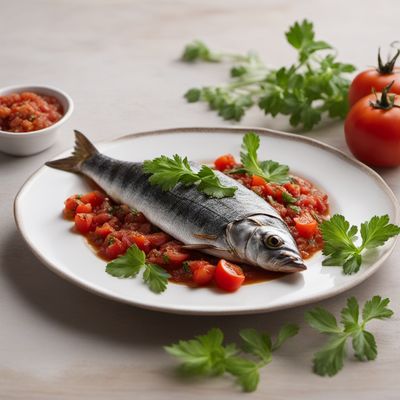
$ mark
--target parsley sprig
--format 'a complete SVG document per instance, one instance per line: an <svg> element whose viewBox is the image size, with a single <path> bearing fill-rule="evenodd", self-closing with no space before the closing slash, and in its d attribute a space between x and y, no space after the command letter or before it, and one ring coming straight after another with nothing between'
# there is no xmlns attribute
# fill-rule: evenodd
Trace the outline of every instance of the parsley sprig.
<svg viewBox="0 0 400 400"><path fill-rule="evenodd" d="M242 165L243 163L243 172L261 177L268 182L273 182L282 184L289 181L289 167L272 160L263 161L259 161L257 153L260 146L260 137L253 132L247 132L243 138L242 145L242 150L240 154Z"/></svg>
<svg viewBox="0 0 400 400"><path fill-rule="evenodd" d="M322 349L314 354L313 365L313 369L316 374L323 376L333 376L343 368L344 359L346 355L346 342L351 338L355 357L360 361L377 359L377 346L373 334L366 330L366 324L375 318L380 320L390 318L394 312L387 307L390 301L388 298L383 299L379 296L375 296L364 304L360 321L359 305L356 299L352 297L347 300L347 306L342 309L341 314L341 322L342 326L339 326L334 315L324 308L318 307L305 313L305 318L311 327L321 332L330 336L328 341Z"/></svg>
<svg viewBox="0 0 400 400"><path fill-rule="evenodd" d="M371 217L369 221L362 223L360 227L360 232L362 241L359 246L355 244L357 237L358 229L356 225L350 226L350 224L342 215L336 214L329 220L322 222L321 226L324 242L323 254L327 256L323 261L323 265L328 266L342 266L344 274L352 274L358 272L362 263L362 257L365 251L371 249L381 246L390 238L400 233L400 227L396 225L389 223L389 215Z"/></svg>
<svg viewBox="0 0 400 400"><path fill-rule="evenodd" d="M260 377L259 370L268 364L272 361L272 352L276 350L289 338L297 334L299 329L297 325L289 324L282 327L275 342L273 344L269 335L258 331L254 329L245 329L240 331L239 334L243 342L241 349L235 344L223 345L224 337L223 332L217 328L210 329L205 335L200 335L190 340L181 340L177 343L165 347L165 351L183 361L179 369L184 373L193 376L199 375L208 376L217 376L228 373L236 377L236 382L241 386L244 391L249 392L254 391L257 387Z"/></svg>
<svg viewBox="0 0 400 400"><path fill-rule="evenodd" d="M214 170L204 164L198 172L193 171L187 158L175 154L172 159L164 155L152 160L145 161L143 167L145 172L151 174L149 181L151 184L158 185L165 191L170 190L180 183L186 186L197 185L197 189L208 196L217 198L230 197L234 196L237 186L226 186L221 183Z"/></svg>
<svg viewBox="0 0 400 400"><path fill-rule="evenodd" d="M204 101L223 118L227 120L240 120L248 109L256 104L267 115L274 117L279 114L287 115L292 126L301 126L305 131L310 130L319 123L323 115L327 114L330 118L344 118L348 110L348 104L347 97L350 81L345 75L354 71L355 67L350 64L341 63L336 60L336 53L332 46L323 41L316 40L312 22L305 20L293 24L285 34L288 42L297 52L297 62L288 67L275 68L268 68L254 52L246 55L219 53L212 51L201 41L195 41L186 46L182 55L183 60L189 62L199 61L210 62L230 61L235 63L230 71L231 81L224 85L193 88L187 91L185 95L188 102Z"/></svg>
<svg viewBox="0 0 400 400"><path fill-rule="evenodd" d="M124 255L121 255L106 265L106 272L115 277L122 278L132 278L137 276L139 272L143 269L143 279L150 289L152 291L156 293L161 293L166 289L170 275L162 268L154 264L146 262L146 254L134 244L127 251Z"/></svg>

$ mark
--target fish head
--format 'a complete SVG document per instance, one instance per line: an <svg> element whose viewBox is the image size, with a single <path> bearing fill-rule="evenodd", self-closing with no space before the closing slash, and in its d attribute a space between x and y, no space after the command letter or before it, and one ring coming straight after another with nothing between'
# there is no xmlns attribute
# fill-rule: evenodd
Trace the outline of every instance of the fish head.
<svg viewBox="0 0 400 400"><path fill-rule="evenodd" d="M290 233L286 224L278 217L261 214L257 214L231 223L227 227L227 240L232 250L242 262L258 266L267 270L281 272L296 272L305 270L306 268L295 241Z"/></svg>

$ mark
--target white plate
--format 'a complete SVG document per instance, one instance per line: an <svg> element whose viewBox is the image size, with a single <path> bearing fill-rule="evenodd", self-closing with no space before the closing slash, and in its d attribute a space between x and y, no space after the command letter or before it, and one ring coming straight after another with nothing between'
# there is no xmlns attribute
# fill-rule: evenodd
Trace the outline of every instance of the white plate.
<svg viewBox="0 0 400 400"><path fill-rule="evenodd" d="M272 281L243 286L237 293L226 294L207 288L192 289L184 286L170 283L166 291L158 295L153 293L143 284L141 279L117 279L105 273L105 262L97 257L89 247L82 236L71 233L71 222L64 220L61 215L64 200L72 194L90 190L83 178L77 175L42 167L24 184L15 201L15 218L22 235L37 257L54 272L90 291L109 298L145 308L168 312L192 314L240 314L271 311L313 302L338 294L362 282L382 265L395 246L395 240L391 240L363 264L360 272L351 276L342 275L341 268L321 266L322 256L320 252L306 262L309 270ZM375 215L389 214L392 222L399 223L399 207L393 192L375 172L331 147L305 137L259 129L251 129L261 136L260 158L276 160L289 165L291 170L312 181L329 194L331 213L341 213L354 224L359 224ZM130 161L139 161L152 158L161 154L171 155L175 153L186 155L193 160L210 162L219 155L229 153L238 156L242 137L249 129L237 128L180 128L126 136L111 142L98 144L99 149L109 156ZM69 150L56 158L69 155Z"/></svg>

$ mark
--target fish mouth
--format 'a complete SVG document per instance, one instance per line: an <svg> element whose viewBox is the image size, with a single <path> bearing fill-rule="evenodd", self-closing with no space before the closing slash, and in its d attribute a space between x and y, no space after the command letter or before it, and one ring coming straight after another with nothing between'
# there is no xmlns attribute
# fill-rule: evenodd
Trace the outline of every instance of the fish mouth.
<svg viewBox="0 0 400 400"><path fill-rule="evenodd" d="M306 270L307 268L303 261L300 260L296 261L291 261L286 264L279 266L278 269L279 272L287 272L285 273L300 272Z"/></svg>

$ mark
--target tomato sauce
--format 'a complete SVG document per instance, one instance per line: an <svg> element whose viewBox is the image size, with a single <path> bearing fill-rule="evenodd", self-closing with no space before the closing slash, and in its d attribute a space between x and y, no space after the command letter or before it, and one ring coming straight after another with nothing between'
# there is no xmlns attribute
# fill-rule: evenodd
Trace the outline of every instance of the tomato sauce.
<svg viewBox="0 0 400 400"><path fill-rule="evenodd" d="M63 107L55 97L42 95L31 92L24 92L20 93L14 93L0 97L0 130L11 132L28 132L40 130L49 127L61 119L63 115Z"/></svg>
<svg viewBox="0 0 400 400"><path fill-rule="evenodd" d="M128 248L134 244L145 253L147 261L158 265L168 271L171 276L170 281L191 286L208 286L214 284L214 273L220 262L217 258L203 253L185 250L182 244L149 222L143 214L123 204L117 204L100 191L94 191L81 195L73 195L65 201L64 214L66 218L75 222L75 230L84 235L100 257L109 261L125 253ZM275 208L285 221L298 246L303 258L308 258L324 247L319 225L328 215L329 210L328 197L310 182L300 177L290 176L290 182L282 184L267 183L260 178L229 172L237 169L238 165L230 163L228 170L217 164L218 168L261 196ZM239 268L245 277L244 284L260 282L279 278L287 274L267 271L253 266L240 264Z"/></svg>

